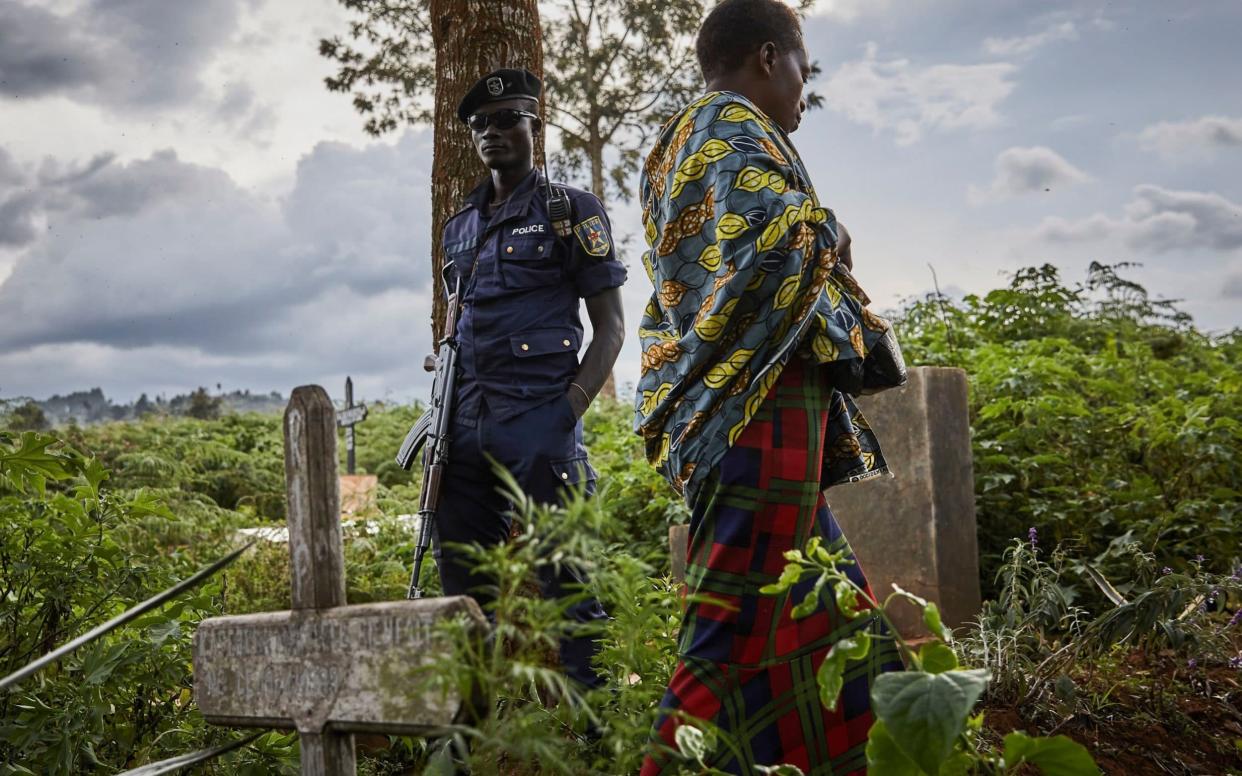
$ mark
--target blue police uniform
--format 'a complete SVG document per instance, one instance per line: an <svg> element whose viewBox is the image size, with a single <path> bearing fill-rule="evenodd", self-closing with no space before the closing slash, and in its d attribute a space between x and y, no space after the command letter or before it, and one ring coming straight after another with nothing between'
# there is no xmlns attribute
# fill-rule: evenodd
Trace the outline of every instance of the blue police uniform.
<svg viewBox="0 0 1242 776"><path fill-rule="evenodd" d="M543 503L556 503L568 487L578 485L593 493L595 476L582 443L582 426L565 395L579 368L578 352L584 339L578 300L624 284L626 270L615 257L607 217L598 198L587 192L563 186L571 201L571 235L558 237L548 216L544 177L534 169L495 213L486 212L494 192L490 179L474 190L444 228L443 246L450 268L463 282L463 303L457 326L460 368L449 459L438 512L434 550L445 594L469 594L486 601L488 580L476 574L452 544L476 542L488 547L509 538L508 501L500 495L489 457L507 468L528 495ZM585 638L562 643L562 662L569 675L588 685L600 684L589 663L595 644ZM584 582L567 569L559 577L544 579L545 594L557 596L570 592L563 587ZM583 622L605 617L598 603L590 599L573 606L568 616Z"/></svg>

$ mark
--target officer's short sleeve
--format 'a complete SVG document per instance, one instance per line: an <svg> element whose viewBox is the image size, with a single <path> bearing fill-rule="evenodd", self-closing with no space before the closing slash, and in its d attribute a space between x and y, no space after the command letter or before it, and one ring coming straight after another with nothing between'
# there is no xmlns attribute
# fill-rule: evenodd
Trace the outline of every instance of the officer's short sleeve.
<svg viewBox="0 0 1242 776"><path fill-rule="evenodd" d="M624 284L627 274L625 267L616 259L615 246L609 221L601 202L593 195L585 192L574 196L572 212L573 219L571 233L568 238L570 249L570 269L578 296L585 298Z"/></svg>

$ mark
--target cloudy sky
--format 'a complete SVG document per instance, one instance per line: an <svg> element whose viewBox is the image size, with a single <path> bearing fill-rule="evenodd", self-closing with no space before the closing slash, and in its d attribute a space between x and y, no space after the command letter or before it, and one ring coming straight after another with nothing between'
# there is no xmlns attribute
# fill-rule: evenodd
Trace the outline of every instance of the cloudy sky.
<svg viewBox="0 0 1242 776"><path fill-rule="evenodd" d="M199 385L286 393L295 385L317 381L339 396L347 372L365 398L413 398L427 391L420 360L428 348L430 132L415 128L377 142L365 136L347 98L323 89L331 65L316 54L318 39L342 31L349 17L336 0L0 0L0 396L53 394L100 386L114 399L185 391ZM1222 331L1242 324L1242 61L1237 44L1242 5L1235 1L1025 3L1018 0L822 0L806 26L808 47L825 72L814 86L828 101L795 136L822 196L854 234L858 274L880 309L931 289L930 263L947 292L986 291L1020 266L1051 261L1079 281L1089 260L1142 262L1134 276L1160 295L1180 299L1204 329ZM649 290L632 246L626 311L633 326ZM636 233L637 209L619 202L612 211L619 236ZM617 372L622 384L637 378L638 353L631 335Z"/></svg>

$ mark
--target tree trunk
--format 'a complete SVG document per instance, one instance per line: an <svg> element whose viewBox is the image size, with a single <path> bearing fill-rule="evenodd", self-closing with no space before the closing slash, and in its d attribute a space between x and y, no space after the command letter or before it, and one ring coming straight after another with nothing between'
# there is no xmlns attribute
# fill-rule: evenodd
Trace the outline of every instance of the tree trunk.
<svg viewBox="0 0 1242 776"><path fill-rule="evenodd" d="M456 117L457 104L468 89L486 73L501 67L525 67L543 78L542 36L536 0L431 0L430 8L436 64L432 193L432 240L433 298L432 319L433 345L437 345L442 337L446 304L441 289L441 273L444 261L441 242L444 222L462 206L465 195L487 174L473 147L469 131ZM537 141L536 157L542 157L541 136Z"/></svg>

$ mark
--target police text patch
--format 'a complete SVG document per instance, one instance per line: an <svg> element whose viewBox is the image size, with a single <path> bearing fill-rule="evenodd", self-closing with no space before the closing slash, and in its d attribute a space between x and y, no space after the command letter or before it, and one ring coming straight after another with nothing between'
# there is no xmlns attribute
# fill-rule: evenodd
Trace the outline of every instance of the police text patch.
<svg viewBox="0 0 1242 776"><path fill-rule="evenodd" d="M611 248L610 238L599 216L593 216L574 226L575 234L586 252L590 255L600 257L606 256Z"/></svg>

